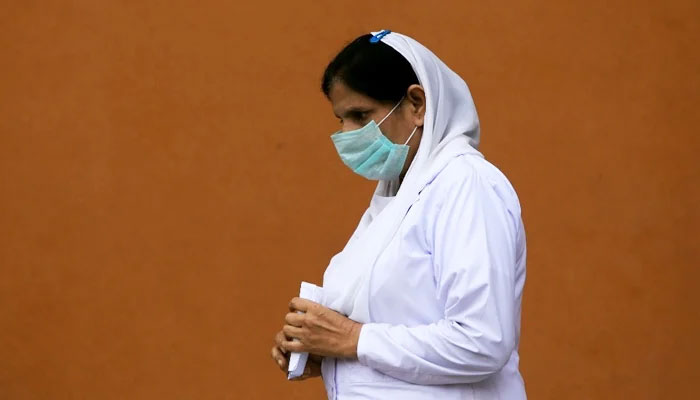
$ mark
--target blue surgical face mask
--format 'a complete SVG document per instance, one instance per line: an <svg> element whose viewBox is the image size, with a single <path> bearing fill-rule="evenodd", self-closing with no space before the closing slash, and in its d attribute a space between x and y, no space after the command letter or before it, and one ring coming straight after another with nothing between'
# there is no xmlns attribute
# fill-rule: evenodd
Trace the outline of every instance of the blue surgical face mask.
<svg viewBox="0 0 700 400"><path fill-rule="evenodd" d="M360 129L344 132L334 133L331 138L343 163L356 173L370 180L392 180L398 178L404 166L408 153L409 148L408 143L418 127L416 126L404 145L395 144L382 134L379 125L401 104L402 98L378 124L373 120Z"/></svg>

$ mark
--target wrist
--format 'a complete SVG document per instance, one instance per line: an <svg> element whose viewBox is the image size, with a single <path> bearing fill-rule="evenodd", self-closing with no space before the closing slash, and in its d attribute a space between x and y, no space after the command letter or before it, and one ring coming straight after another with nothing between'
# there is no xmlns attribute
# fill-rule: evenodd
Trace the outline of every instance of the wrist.
<svg viewBox="0 0 700 400"><path fill-rule="evenodd" d="M361 331L363 324L353 321L349 321L351 322L348 335L348 344L346 354L347 358L356 359L358 358L357 351L358 344Z"/></svg>

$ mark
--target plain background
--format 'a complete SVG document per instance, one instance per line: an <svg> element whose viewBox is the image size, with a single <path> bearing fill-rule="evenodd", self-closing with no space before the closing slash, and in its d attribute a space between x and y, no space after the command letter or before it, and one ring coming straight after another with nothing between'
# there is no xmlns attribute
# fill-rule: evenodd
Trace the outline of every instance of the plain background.
<svg viewBox="0 0 700 400"><path fill-rule="evenodd" d="M700 169L698 161L700 113L699 2L610 0L475 2L354 1L350 2L117 1L2 1L0 23L0 399L308 399L325 397L321 380L289 383L268 356L273 338L302 279L319 283L329 258L342 248L368 203L375 184L354 175L339 161L329 137L339 126L319 88L323 68L341 47L358 35L386 28L410 35L428 47L469 83L481 121L483 154L509 177L520 196L528 237L528 275L524 294L520 366L530 399L689 399L697 395L700 326L698 219Z"/></svg>

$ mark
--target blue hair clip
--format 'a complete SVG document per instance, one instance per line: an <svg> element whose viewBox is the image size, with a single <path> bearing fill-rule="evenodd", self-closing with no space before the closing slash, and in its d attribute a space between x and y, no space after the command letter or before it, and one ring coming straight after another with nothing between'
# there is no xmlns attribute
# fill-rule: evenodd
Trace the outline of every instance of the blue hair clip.
<svg viewBox="0 0 700 400"><path fill-rule="evenodd" d="M382 30L382 31L371 37L370 40L371 43L375 43L379 41L385 36L392 32L389 30Z"/></svg>

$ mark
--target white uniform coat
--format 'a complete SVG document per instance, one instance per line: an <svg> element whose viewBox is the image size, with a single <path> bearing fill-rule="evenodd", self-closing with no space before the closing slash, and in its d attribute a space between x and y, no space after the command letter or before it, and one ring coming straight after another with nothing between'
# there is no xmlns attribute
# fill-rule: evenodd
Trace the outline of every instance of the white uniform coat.
<svg viewBox="0 0 700 400"><path fill-rule="evenodd" d="M357 351L359 360L325 358L322 363L322 376L330 400L372 399L438 399L525 400L524 384L518 370L521 300L525 276L526 245L519 200L507 178L478 151L480 129L475 107L466 83L425 47L405 35L391 33L381 39L409 60L426 94L426 110L420 146L399 188L398 181L380 181L368 207L344 249L333 257L324 274L324 305L362 323Z"/></svg>
<svg viewBox="0 0 700 400"><path fill-rule="evenodd" d="M526 398L523 381L518 370L518 342L520 331L521 298L525 279L526 243L518 198L505 176L482 157L472 154L455 157L420 194L418 199L409 210L396 235L378 261L370 280L370 314L372 321L363 325L357 350L359 361L325 358L322 364L323 377L329 400L370 399L440 399L517 400ZM368 210L363 218L371 218L393 199L375 194L377 207Z"/></svg>

